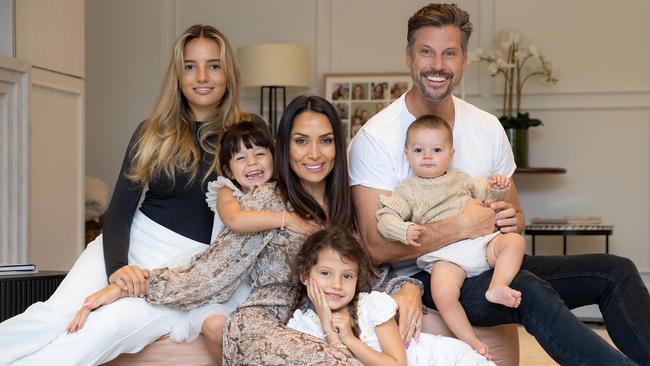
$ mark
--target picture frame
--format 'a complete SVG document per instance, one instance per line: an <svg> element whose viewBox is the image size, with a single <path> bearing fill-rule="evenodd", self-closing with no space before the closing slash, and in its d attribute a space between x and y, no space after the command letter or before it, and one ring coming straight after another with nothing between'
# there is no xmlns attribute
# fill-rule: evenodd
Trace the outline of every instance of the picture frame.
<svg viewBox="0 0 650 366"><path fill-rule="evenodd" d="M341 119L348 141L352 138L368 119L398 98L411 87L412 81L409 73L333 73L324 75L324 84L323 97L333 104Z"/></svg>

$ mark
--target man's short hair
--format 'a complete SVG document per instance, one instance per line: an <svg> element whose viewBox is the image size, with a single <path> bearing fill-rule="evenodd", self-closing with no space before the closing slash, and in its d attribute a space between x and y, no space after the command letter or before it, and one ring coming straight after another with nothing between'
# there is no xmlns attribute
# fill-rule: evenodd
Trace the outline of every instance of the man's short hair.
<svg viewBox="0 0 650 366"><path fill-rule="evenodd" d="M461 44L463 52L467 52L467 45L473 29L469 14L465 11L461 9L455 4L436 4L432 3L417 11L408 21L407 42L407 48L412 51L416 31L420 28L425 26L442 27L450 25L459 28L461 35Z"/></svg>

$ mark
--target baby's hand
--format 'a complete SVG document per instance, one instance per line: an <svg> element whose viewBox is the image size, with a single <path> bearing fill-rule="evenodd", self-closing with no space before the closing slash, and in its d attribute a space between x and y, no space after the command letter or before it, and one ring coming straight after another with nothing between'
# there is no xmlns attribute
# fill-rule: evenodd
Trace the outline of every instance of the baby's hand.
<svg viewBox="0 0 650 366"><path fill-rule="evenodd" d="M306 235L310 235L322 229L322 227L312 220L306 220L294 213L286 212L285 223L285 227L289 230L301 234Z"/></svg>
<svg viewBox="0 0 650 366"><path fill-rule="evenodd" d="M499 190L507 190L510 186L511 182L509 178L507 177L495 174L490 179L489 184L492 189Z"/></svg>
<svg viewBox="0 0 650 366"><path fill-rule="evenodd" d="M407 244L410 245L417 246L421 246L421 245L418 241L418 240L420 236L426 229L423 225L412 224L408 226L406 236Z"/></svg>

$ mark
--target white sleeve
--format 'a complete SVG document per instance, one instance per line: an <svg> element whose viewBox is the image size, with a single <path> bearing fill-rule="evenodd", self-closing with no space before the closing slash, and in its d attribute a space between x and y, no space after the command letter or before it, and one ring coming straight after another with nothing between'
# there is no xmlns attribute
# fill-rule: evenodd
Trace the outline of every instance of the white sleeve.
<svg viewBox="0 0 650 366"><path fill-rule="evenodd" d="M224 187L227 187L233 190L233 196L240 200L243 194L234 184L231 180L223 176L219 176L216 181L211 181L207 183L206 201L211 210L215 212L211 237L211 243L213 242L219 233L223 230L224 226L217 212L217 195L219 190Z"/></svg>
<svg viewBox="0 0 650 366"><path fill-rule="evenodd" d="M508 139L504 129L500 125L496 134L495 149L495 153L493 157L493 173L502 175L506 177L510 177L514 174L516 167L512 150Z"/></svg>
<svg viewBox="0 0 650 366"><path fill-rule="evenodd" d="M362 128L352 141L348 149L350 181L350 186L361 185L370 188L378 189L388 191L392 191L396 185L395 180L396 175L392 167L390 155L385 146L380 142L375 139Z"/></svg>
<svg viewBox="0 0 650 366"><path fill-rule="evenodd" d="M363 306L370 324L373 328L384 323L395 316L397 308L397 305L391 296L385 293L376 291L373 291L363 299L364 301Z"/></svg>
<svg viewBox="0 0 650 366"><path fill-rule="evenodd" d="M311 309L307 310L304 314L299 308L293 314L293 316L287 324L288 327L301 332L308 334L321 339L324 339L325 337L319 322L316 322L313 318L315 314Z"/></svg>

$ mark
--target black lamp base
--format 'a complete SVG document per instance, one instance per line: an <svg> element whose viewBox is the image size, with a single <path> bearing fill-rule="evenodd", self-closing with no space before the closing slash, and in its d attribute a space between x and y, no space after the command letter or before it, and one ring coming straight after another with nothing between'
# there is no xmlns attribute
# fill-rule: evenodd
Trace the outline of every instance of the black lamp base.
<svg viewBox="0 0 650 366"><path fill-rule="evenodd" d="M278 93L281 92L282 100L282 112L286 106L286 91L285 87L281 86L261 86L260 103L260 113L263 117L264 107L264 103L265 91L268 91L268 115L267 119L271 127L272 136L276 137L279 122L278 113Z"/></svg>

